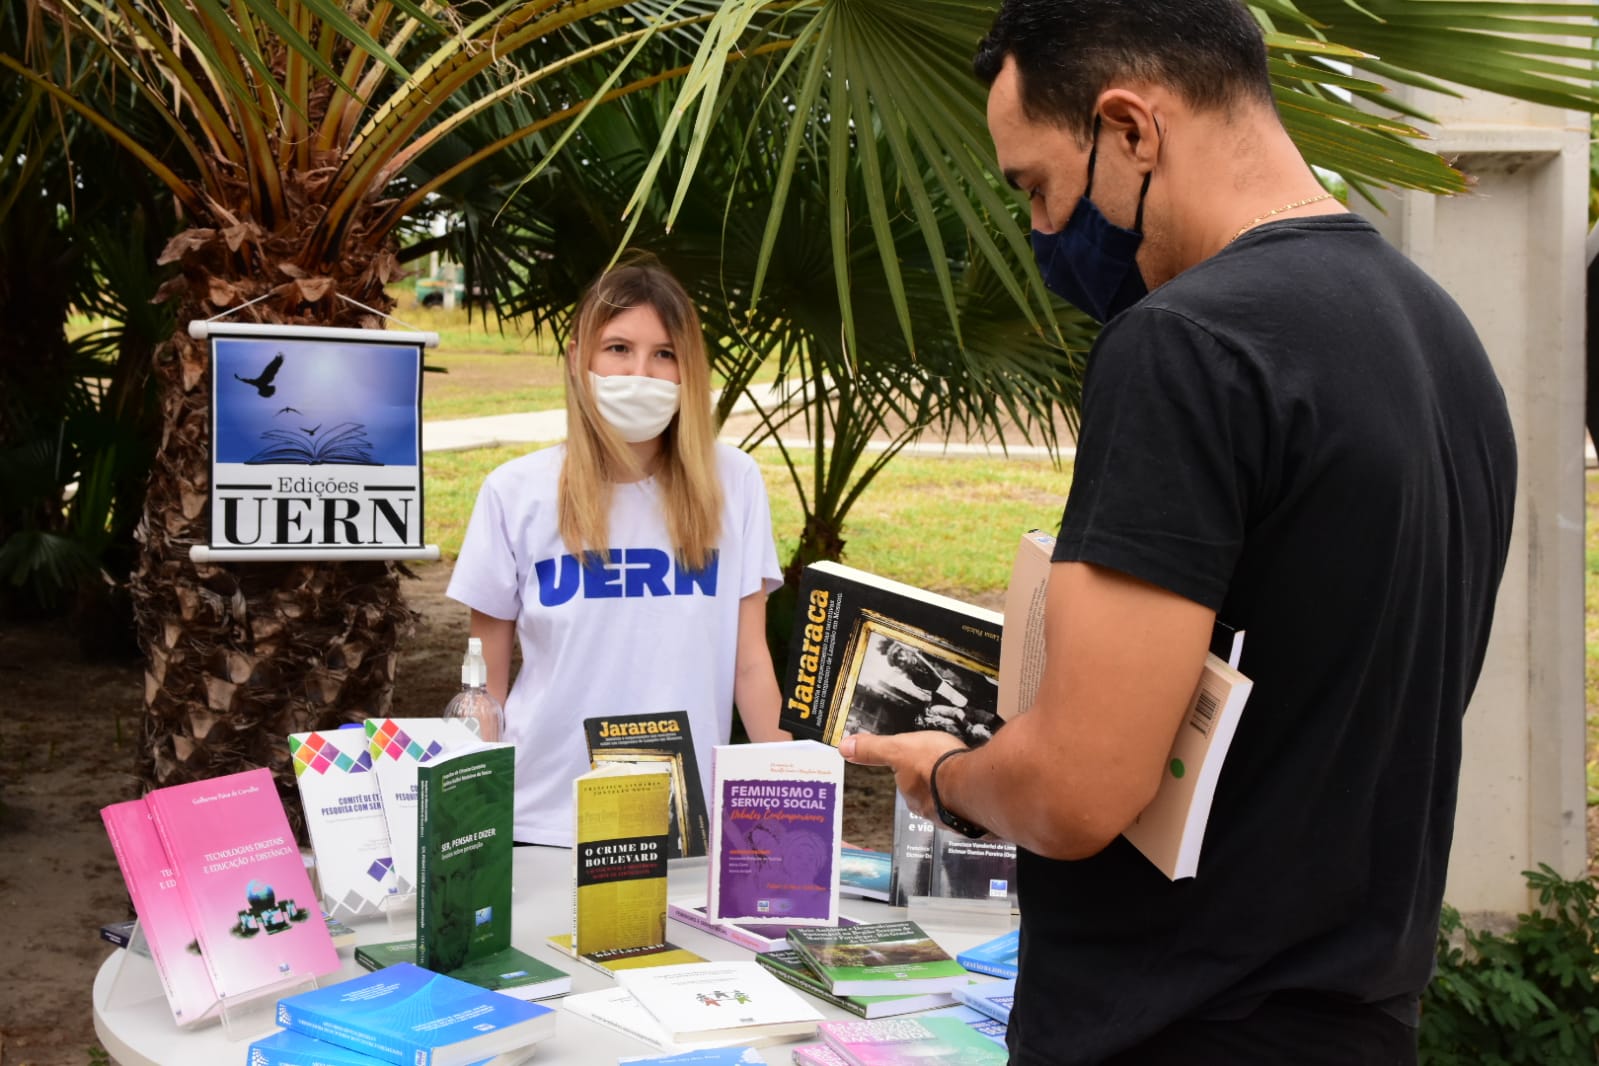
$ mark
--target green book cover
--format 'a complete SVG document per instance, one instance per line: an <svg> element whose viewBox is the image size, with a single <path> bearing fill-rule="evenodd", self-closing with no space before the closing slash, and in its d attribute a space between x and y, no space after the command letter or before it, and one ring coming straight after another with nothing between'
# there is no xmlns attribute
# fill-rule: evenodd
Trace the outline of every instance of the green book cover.
<svg viewBox="0 0 1599 1066"><path fill-rule="evenodd" d="M514 749L509 744L482 744L468 747L418 766L418 873L417 964L435 972L450 973L472 961L511 947L511 880L513 845Z"/></svg>
<svg viewBox="0 0 1599 1066"><path fill-rule="evenodd" d="M954 997L947 993L934 993L915 995L840 996L833 994L797 951L790 949L778 949L755 955L755 961L781 980L817 998L863 1018L887 1017L954 1004Z"/></svg>
<svg viewBox="0 0 1599 1066"><path fill-rule="evenodd" d="M567 973L513 947L471 961L448 974L452 978L523 999L537 999L568 993L571 988L571 978ZM368 970L376 970L402 962L416 963L417 940L403 940L363 945L355 953L356 962Z"/></svg>
<svg viewBox="0 0 1599 1066"><path fill-rule="evenodd" d="M796 927L788 930L788 942L836 995L870 995L948 992L967 983L970 974L914 922L902 921L842 927Z"/></svg>

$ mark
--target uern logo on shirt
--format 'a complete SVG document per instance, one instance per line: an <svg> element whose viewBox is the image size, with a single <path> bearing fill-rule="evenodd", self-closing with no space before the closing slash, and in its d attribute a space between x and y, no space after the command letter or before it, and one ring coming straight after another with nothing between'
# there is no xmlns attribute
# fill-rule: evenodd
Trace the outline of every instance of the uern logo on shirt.
<svg viewBox="0 0 1599 1066"><path fill-rule="evenodd" d="M580 595L585 600L621 598L700 595L715 596L719 557L713 550L706 566L700 569L689 568L663 550L652 548L612 549L607 562L595 553L578 558L570 553L534 563L540 605L548 607L560 606Z"/></svg>

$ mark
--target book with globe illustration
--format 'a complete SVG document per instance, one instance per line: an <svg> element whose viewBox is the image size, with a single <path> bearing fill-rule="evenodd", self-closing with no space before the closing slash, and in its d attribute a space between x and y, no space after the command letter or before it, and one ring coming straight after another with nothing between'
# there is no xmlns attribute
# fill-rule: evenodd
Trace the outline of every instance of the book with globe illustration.
<svg viewBox="0 0 1599 1066"><path fill-rule="evenodd" d="M269 770L255 770L158 789L144 797L166 852L202 956L218 995L231 998L337 970L341 965Z"/></svg>

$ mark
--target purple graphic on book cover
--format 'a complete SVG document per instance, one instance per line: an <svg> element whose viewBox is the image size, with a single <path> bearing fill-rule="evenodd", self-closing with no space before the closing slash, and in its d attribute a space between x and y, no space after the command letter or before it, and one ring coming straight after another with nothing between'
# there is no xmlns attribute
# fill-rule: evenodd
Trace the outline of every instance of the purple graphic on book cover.
<svg viewBox="0 0 1599 1066"><path fill-rule="evenodd" d="M834 862L834 823L837 807L837 784L805 780L732 780L722 782L721 808L722 826L718 917L768 915L774 918L828 918Z"/></svg>

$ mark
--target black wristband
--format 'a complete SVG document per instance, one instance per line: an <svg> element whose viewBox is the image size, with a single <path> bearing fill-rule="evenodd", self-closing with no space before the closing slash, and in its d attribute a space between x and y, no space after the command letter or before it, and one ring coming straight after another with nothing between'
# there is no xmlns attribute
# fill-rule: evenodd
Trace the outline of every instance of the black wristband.
<svg viewBox="0 0 1599 1066"><path fill-rule="evenodd" d="M940 756L933 765L930 771L928 781L929 789L938 819L949 828L969 838L976 839L988 835L988 830L962 818L947 809L940 798L936 780L937 773L942 764L952 756L969 753L972 749L966 748L953 748Z"/></svg>

